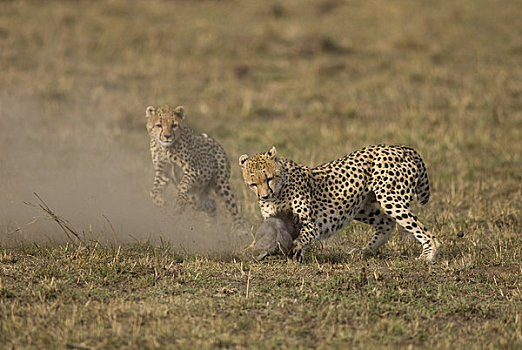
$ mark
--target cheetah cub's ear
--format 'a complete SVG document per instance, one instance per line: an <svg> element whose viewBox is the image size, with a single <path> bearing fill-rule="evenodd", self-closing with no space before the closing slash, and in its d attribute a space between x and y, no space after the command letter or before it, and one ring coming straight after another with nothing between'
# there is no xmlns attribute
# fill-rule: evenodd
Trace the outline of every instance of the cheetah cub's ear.
<svg viewBox="0 0 522 350"><path fill-rule="evenodd" d="M146 109L146 117L149 118L155 114L156 110L153 106L148 106Z"/></svg>
<svg viewBox="0 0 522 350"><path fill-rule="evenodd" d="M174 109L174 113L181 119L183 119L185 116L184 107L182 106L178 106Z"/></svg>
<svg viewBox="0 0 522 350"><path fill-rule="evenodd" d="M278 154L276 148L273 146L268 152L269 157L270 157L275 160L277 160L277 156Z"/></svg>
<svg viewBox="0 0 522 350"><path fill-rule="evenodd" d="M242 168L244 165L244 164L249 157L247 156L249 155L244 154L239 157L239 164Z"/></svg>

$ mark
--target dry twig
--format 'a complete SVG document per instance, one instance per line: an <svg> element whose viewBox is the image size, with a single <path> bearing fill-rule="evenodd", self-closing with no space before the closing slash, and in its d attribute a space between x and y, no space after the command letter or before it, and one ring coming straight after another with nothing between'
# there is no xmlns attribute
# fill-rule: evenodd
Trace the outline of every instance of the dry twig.
<svg viewBox="0 0 522 350"><path fill-rule="evenodd" d="M58 224L72 243L78 243L72 238L74 237L83 244L85 243L70 222L56 214L43 200L36 192L32 192L41 203L40 204L36 204L29 202L23 202L27 205L40 210L47 214L48 216Z"/></svg>

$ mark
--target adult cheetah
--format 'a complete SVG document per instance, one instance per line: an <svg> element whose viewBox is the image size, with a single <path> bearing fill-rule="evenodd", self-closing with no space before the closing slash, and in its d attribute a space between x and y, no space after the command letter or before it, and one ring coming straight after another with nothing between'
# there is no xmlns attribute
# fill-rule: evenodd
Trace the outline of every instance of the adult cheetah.
<svg viewBox="0 0 522 350"><path fill-rule="evenodd" d="M364 249L364 253L375 253L386 242L397 223L415 236L424 248L419 258L429 261L433 261L440 243L408 208L415 194L421 204L427 203L430 195L428 178L424 162L420 156L414 149L400 145L372 145L356 151L337 160L312 168L297 163L291 160L278 157L277 151L274 146L270 151L252 156L242 155L239 160L245 183L257 196L262 215L266 219L273 216L292 215L300 230L289 255L302 262L304 250L315 240L327 238L354 219L368 224L376 228L376 233L369 241Z"/></svg>

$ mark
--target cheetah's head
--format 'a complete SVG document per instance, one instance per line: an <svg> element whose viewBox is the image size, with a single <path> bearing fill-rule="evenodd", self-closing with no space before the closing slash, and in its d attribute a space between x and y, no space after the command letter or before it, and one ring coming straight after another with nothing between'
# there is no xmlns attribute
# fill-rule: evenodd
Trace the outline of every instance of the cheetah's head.
<svg viewBox="0 0 522 350"><path fill-rule="evenodd" d="M257 195L258 199L266 201L273 201L278 195L283 182L280 163L278 162L277 151L275 147L272 147L269 152L257 154L251 157L245 154L239 157L239 163L242 169L243 178L247 186Z"/></svg>
<svg viewBox="0 0 522 350"><path fill-rule="evenodd" d="M181 105L173 109L169 107L156 108L152 106L146 108L147 126L147 130L150 136L154 138L162 147L170 147L178 138L180 131L180 124L184 118L184 109Z"/></svg>

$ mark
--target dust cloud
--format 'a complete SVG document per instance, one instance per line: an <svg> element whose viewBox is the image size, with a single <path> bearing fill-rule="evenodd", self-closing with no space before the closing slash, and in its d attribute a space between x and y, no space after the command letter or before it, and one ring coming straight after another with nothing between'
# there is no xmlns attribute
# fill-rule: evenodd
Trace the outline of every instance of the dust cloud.
<svg viewBox="0 0 522 350"><path fill-rule="evenodd" d="M98 115L94 118L89 114L101 112L93 108L89 113L46 106L25 97L0 96L0 246L6 247L36 242L40 244L56 244L68 241L67 236L49 216L32 205L42 204L34 194L36 192L53 212L69 222L83 240L112 244L121 244L147 241L153 243L163 241L169 243L174 249L189 252L222 252L237 248L236 234L231 229L227 213L220 211L222 219L217 222L200 213L188 213L181 216L174 216L169 213L173 208L172 200L165 208L155 208L148 197L153 175L148 148L148 137L144 128L124 129L116 131L104 124L104 115ZM171 199L175 188L169 185L167 198ZM141 111L136 111L136 118L143 118Z"/></svg>

